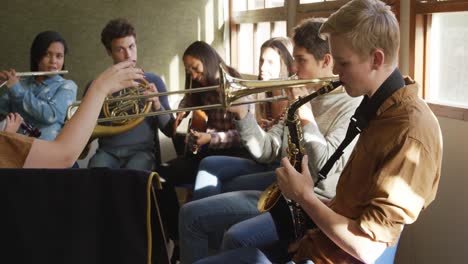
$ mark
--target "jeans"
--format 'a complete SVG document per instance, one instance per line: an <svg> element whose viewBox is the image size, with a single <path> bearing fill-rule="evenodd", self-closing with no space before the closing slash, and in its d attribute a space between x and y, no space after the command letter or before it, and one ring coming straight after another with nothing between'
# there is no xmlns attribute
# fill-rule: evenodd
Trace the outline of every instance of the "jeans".
<svg viewBox="0 0 468 264"><path fill-rule="evenodd" d="M267 264L274 263L270 261L266 254L260 250L256 248L239 248L239 249L228 251L221 254L205 258L194 263L197 264L217 264L221 263L226 264L239 264L243 263L248 264L262 263Z"/></svg>
<svg viewBox="0 0 468 264"><path fill-rule="evenodd" d="M261 191L241 191L239 192L230 192L221 194L190 202L180 208L179 221L180 251L180 259L182 264L191 263L204 257L208 256L209 248L217 249L221 243L223 233L234 224L250 218L259 214L257 204Z"/></svg>
<svg viewBox="0 0 468 264"><path fill-rule="evenodd" d="M274 169L280 165L277 162L271 165L261 164L249 159L225 156L210 156L203 159L200 164L196 178L193 196L194 200L203 198L230 191L245 190L263 190L275 180L275 174Z"/></svg>
<svg viewBox="0 0 468 264"><path fill-rule="evenodd" d="M99 148L97 149L95 154L90 160L88 166L90 168L97 167L122 168L142 170L146 170L150 171L154 170L155 164L155 156L152 149L148 149L147 145L133 145L131 146L125 146L113 148L105 148L107 149Z"/></svg>
<svg viewBox="0 0 468 264"><path fill-rule="evenodd" d="M221 248L222 251L226 251L235 249L248 247L261 248L277 242L279 239L273 219L269 212L264 213L238 223L232 226L224 235Z"/></svg>
<svg viewBox="0 0 468 264"><path fill-rule="evenodd" d="M224 252L218 255L213 256L205 258L194 263L199 264L216 264L220 263L225 264L236 264L240 263L251 264L260 264L283 263L293 264L292 260L292 254L287 252L287 244L280 242L275 243L263 248L255 248L251 247L247 248L240 248ZM313 264L313 262L300 262L302 263Z"/></svg>

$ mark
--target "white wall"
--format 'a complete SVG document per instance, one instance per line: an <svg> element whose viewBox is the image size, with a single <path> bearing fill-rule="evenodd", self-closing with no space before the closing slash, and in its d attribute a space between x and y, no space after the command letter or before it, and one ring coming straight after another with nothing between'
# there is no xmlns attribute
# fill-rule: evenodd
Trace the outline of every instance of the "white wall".
<svg viewBox="0 0 468 264"><path fill-rule="evenodd" d="M423 263L427 264L452 263L465 263L468 258L468 212L467 208L468 194L468 142L465 137L468 133L468 122L444 118L439 118L443 136L444 148L441 178L436 199L426 210L422 212L417 222L407 227L403 234L397 253L396 263L401 264Z"/></svg>
<svg viewBox="0 0 468 264"><path fill-rule="evenodd" d="M439 117L439 121L443 135L443 142L444 146L441 178L436 199L426 210L422 212L419 218L414 224L407 226L402 235L398 249L395 264L407 264L422 263L426 264L455 263L466 263L468 258L468 209L468 172L468 140L466 140L468 133L468 122ZM409 1L401 0L401 35L400 68L404 74L408 74L409 64L408 58L409 50Z"/></svg>

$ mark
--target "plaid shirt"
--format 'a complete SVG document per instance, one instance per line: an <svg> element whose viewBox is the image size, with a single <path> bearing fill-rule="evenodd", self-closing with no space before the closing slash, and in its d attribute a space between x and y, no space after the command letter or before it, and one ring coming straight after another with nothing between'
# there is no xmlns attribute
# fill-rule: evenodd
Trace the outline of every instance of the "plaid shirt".
<svg viewBox="0 0 468 264"><path fill-rule="evenodd" d="M234 115L222 109L213 109L211 110L205 110L207 117L207 131L205 132L211 134L211 140L208 147L212 149L226 149L234 147L240 147L241 143L240 136L233 123ZM195 106L204 105L219 104L220 101L217 93L203 93L199 99L199 103L186 95L179 104L179 108L191 107Z"/></svg>

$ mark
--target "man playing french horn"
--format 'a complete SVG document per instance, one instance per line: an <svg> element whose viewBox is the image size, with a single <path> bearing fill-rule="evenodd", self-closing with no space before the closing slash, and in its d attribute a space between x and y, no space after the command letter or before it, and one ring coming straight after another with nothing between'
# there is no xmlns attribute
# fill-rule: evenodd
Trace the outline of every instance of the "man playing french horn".
<svg viewBox="0 0 468 264"><path fill-rule="evenodd" d="M90 159L88 167L99 167L124 168L146 170L154 170L160 163L159 143L157 130L159 129L166 135L170 137L172 134L172 124L174 117L170 114L166 114L147 118L135 127L123 133L99 138L99 147L94 156ZM101 34L101 40L106 49L107 53L112 59L114 64L128 60L137 62L137 52L136 33L135 29L129 22L124 19L116 19L108 22ZM161 78L154 74L146 72L144 76L146 81L148 82L147 89L144 94L160 92L166 92L166 88ZM146 99L152 102L153 111L169 110L170 108L168 101L167 96L159 96Z"/></svg>
<svg viewBox="0 0 468 264"><path fill-rule="evenodd" d="M172 114L164 114L150 117L142 118L142 122L125 132L118 134L99 138L99 147L94 156L90 159L88 167L126 168L131 169L154 171L159 171L158 168L161 162L161 157L158 134L158 129L162 131L166 136L171 137L173 133L173 128L174 118ZM107 53L112 59L114 64L124 61L137 61L137 53L136 32L134 27L127 20L119 18L109 21L102 31L101 36L101 40L106 49ZM172 240L177 240L177 226L178 202L176 194L171 182L169 178L158 193L158 201L164 223L167 225L168 235ZM166 88L164 83L160 77L152 73L144 72L144 78L147 84L143 85L147 89L143 91L143 95L166 92ZM151 104L152 111L159 111L170 110L170 108L167 96L154 96L147 99ZM132 87L127 89L134 89L137 87ZM149 107L147 102L145 108ZM120 92L112 94L114 96Z"/></svg>

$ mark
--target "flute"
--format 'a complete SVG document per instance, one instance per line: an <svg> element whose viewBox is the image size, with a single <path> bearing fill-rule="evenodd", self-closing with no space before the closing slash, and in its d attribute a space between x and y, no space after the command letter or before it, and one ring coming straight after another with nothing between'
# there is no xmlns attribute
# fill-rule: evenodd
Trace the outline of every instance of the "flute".
<svg viewBox="0 0 468 264"><path fill-rule="evenodd" d="M35 76L50 75L63 74L67 74L68 72L68 70L64 70L60 71L46 71L28 72L18 72L17 71L16 76L20 77L31 76Z"/></svg>
<svg viewBox="0 0 468 264"><path fill-rule="evenodd" d="M63 70L59 71L46 71L28 72L17 72L16 75L18 77L37 76L50 75L62 74L66 74L69 72L66 70ZM7 83L7 80L0 84L0 88Z"/></svg>

